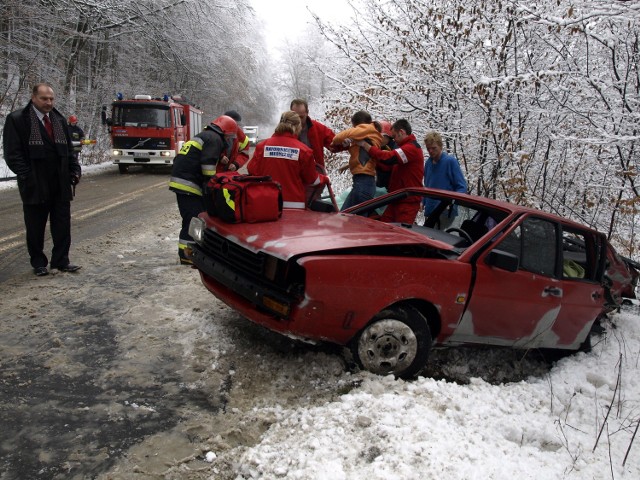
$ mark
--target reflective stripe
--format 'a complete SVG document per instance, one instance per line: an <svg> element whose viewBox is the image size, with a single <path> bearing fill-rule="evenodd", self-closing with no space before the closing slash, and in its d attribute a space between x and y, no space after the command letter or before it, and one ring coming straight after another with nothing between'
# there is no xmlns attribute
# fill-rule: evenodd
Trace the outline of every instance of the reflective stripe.
<svg viewBox="0 0 640 480"><path fill-rule="evenodd" d="M179 154L186 155L189 151L191 147L192 146L196 148L197 150L202 151L203 147L204 141L198 137L194 137L194 138L190 140L183 144L182 148L180 149Z"/></svg>
<svg viewBox="0 0 640 480"><path fill-rule="evenodd" d="M249 137L247 136L245 136L245 140L241 143L239 143L238 147L238 151L240 151L242 150L248 145L249 141Z"/></svg>
<svg viewBox="0 0 640 480"><path fill-rule="evenodd" d="M230 194L228 189L224 188L221 190L223 191L223 195L228 206L234 211L235 211L235 203Z"/></svg>
<svg viewBox="0 0 640 480"><path fill-rule="evenodd" d="M286 208L291 208L304 209L305 207L305 203L303 202L294 202L287 201L283 202L283 207Z"/></svg>
<svg viewBox="0 0 640 480"><path fill-rule="evenodd" d="M408 163L408 159L405 153L401 148L399 148L395 149L395 151L399 156L401 160L404 164Z"/></svg>
<svg viewBox="0 0 640 480"><path fill-rule="evenodd" d="M169 188L197 195L202 197L202 189L197 185L193 183L176 177L171 177L169 184Z"/></svg>
<svg viewBox="0 0 640 480"><path fill-rule="evenodd" d="M216 165L209 165L211 164L203 165L205 164L201 165L201 173L206 176L211 176L215 175L216 171Z"/></svg>
<svg viewBox="0 0 640 480"><path fill-rule="evenodd" d="M188 248L193 248L193 247L196 243L195 241L189 240L179 239L179 241L178 245L180 250L182 250Z"/></svg>

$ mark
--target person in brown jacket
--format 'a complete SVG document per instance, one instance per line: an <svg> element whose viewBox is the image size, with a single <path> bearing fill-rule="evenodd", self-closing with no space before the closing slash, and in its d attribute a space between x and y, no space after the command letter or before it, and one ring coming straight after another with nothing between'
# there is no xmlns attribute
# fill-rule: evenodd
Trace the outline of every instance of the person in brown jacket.
<svg viewBox="0 0 640 480"><path fill-rule="evenodd" d="M383 141L380 125L373 122L370 114L365 111L358 111L351 118L353 127L340 132L333 138L332 145L337 146L348 146L350 155L349 166L350 171L353 176L353 187L342 206L342 210L374 198L376 190L376 161L370 157L367 151L357 145L355 141L364 141L379 148Z"/></svg>

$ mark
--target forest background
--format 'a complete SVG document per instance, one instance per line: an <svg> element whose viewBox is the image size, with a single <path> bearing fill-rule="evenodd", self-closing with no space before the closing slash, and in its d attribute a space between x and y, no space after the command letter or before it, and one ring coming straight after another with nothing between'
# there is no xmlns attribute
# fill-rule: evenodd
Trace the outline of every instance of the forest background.
<svg viewBox="0 0 640 480"><path fill-rule="evenodd" d="M348 126L352 113L363 108L379 119L408 118L419 141L431 128L443 133L447 150L459 157L471 193L528 205L565 216L605 232L622 254L638 259L637 231L640 226L640 200L638 181L640 110L640 2L580 0L347 0L342 21L336 24L315 16L306 36L285 42L276 54L267 50L262 21L247 0L224 2L213 0L3 0L0 11L0 128L9 112L27 103L33 83L49 81L56 91L58 108L65 116L75 112L88 136L99 142L83 162L104 162L108 155L108 136L100 121L101 106L110 104L116 94L182 94L213 118L231 107L243 113L243 124L265 125L269 135L279 114L295 96L308 99L312 115L338 131ZM341 159L329 158L330 167Z"/></svg>

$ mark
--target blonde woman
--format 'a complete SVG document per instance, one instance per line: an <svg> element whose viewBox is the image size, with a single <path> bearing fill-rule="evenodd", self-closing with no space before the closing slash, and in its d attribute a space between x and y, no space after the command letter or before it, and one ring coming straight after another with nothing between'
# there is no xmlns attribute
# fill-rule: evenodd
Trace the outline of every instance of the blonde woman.
<svg viewBox="0 0 640 480"><path fill-rule="evenodd" d="M283 113L273 135L257 145L252 158L248 165L248 171L250 175L268 175L282 185L283 207L303 209L306 207L305 186L315 186L328 183L328 177L317 173L312 149L297 139L302 127L301 119L298 114L292 111L288 111Z"/></svg>

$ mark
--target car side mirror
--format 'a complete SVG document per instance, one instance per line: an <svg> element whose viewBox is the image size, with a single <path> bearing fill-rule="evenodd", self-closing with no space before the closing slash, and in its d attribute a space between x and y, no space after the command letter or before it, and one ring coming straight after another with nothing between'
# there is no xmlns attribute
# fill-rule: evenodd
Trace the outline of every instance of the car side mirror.
<svg viewBox="0 0 640 480"><path fill-rule="evenodd" d="M516 272L519 267L519 258L518 256L508 252L496 249L493 249L487 256L485 261L488 265L505 270L512 272Z"/></svg>

